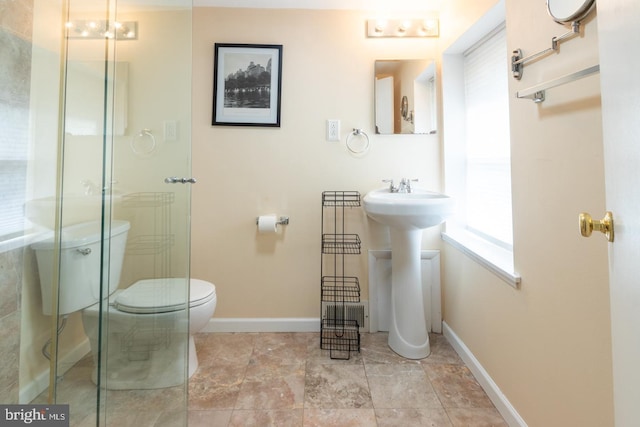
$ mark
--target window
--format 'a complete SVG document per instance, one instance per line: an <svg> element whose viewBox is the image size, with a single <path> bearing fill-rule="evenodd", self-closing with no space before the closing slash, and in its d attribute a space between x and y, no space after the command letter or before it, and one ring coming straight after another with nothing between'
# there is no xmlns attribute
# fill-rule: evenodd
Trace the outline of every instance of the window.
<svg viewBox="0 0 640 427"><path fill-rule="evenodd" d="M456 217L447 222L444 239L493 271L510 284L516 287L520 280L513 268L513 242L510 153L509 106L508 77L509 67L503 2L499 3L443 54L443 101L445 148L445 191L456 199L457 205Z"/></svg>
<svg viewBox="0 0 640 427"><path fill-rule="evenodd" d="M2 103L0 110L3 114L3 123L0 127L0 173L0 241L7 240L22 235L24 227L24 210L27 164L27 146L26 141L28 118L28 109L20 108Z"/></svg>
<svg viewBox="0 0 640 427"><path fill-rule="evenodd" d="M6 55L4 55L5 46L3 44L3 71L0 75L0 244L23 235L25 225L24 214L25 195L27 186L27 176L30 110L29 109L30 85L30 74L24 75L25 70L30 71L32 51L31 42L10 34Z"/></svg>
<svg viewBox="0 0 640 427"><path fill-rule="evenodd" d="M510 157L508 87L508 69L505 27L501 26L464 53L464 62L466 157L466 226L469 230L507 248L512 248L512 240Z"/></svg>

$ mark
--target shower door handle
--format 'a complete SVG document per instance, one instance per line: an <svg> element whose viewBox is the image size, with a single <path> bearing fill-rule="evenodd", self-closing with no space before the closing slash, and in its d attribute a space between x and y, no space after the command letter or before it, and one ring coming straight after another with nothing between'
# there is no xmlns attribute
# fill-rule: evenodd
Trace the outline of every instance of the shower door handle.
<svg viewBox="0 0 640 427"><path fill-rule="evenodd" d="M172 184L180 183L184 184L189 183L195 184L197 179L193 178L186 178L170 177L166 177L164 181L165 183Z"/></svg>

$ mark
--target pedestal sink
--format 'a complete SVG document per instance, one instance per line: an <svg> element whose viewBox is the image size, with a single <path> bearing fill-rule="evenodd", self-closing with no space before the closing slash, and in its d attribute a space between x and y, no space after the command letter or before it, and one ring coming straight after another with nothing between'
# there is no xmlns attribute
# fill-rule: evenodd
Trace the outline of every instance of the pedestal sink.
<svg viewBox="0 0 640 427"><path fill-rule="evenodd" d="M404 357L411 359L422 359L430 354L429 340L425 322L423 298L422 293L420 259L422 231L427 228L439 225L452 215L454 204L451 198L443 194L415 188L408 192L391 192L388 187L371 191L363 199L364 208L368 216L378 222L389 227L392 253L391 288L391 308L389 330L389 345L393 351Z"/></svg>
<svg viewBox="0 0 640 427"><path fill-rule="evenodd" d="M103 200L103 196L99 194L95 195L75 194L65 194L62 199L64 210L62 221L62 226L72 225L77 223L100 219ZM55 229L55 214L58 201L55 196L41 198L30 200L25 203L25 216L32 222L37 225L51 229ZM116 206L121 202L122 198L121 194L107 196L105 200L109 207Z"/></svg>

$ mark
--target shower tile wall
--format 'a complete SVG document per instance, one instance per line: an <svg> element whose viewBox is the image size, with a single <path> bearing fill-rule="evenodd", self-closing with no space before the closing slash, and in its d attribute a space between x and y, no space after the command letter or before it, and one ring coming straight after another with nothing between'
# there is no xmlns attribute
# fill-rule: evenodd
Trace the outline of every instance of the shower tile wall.
<svg viewBox="0 0 640 427"><path fill-rule="evenodd" d="M0 367L0 403L18 403L18 384L20 341L20 301L22 277L22 249L0 253L0 358L1 362Z"/></svg>
<svg viewBox="0 0 640 427"><path fill-rule="evenodd" d="M0 153L5 153L0 158L0 204L10 191L24 191L24 181L16 181L16 168L24 168L26 164L26 149L28 141L29 117L29 107L32 41L33 0L0 0L0 111ZM19 391L18 382L20 346L20 323L21 313L20 306L23 271L23 248L0 253L0 361L0 403L17 403ZM10 188L3 188L1 183L11 183Z"/></svg>

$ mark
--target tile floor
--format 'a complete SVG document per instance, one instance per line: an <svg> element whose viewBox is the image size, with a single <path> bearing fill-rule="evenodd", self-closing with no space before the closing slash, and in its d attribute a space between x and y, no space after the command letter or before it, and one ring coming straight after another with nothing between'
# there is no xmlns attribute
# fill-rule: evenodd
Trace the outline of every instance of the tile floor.
<svg viewBox="0 0 640 427"><path fill-rule="evenodd" d="M362 334L361 353L352 353L350 360L331 360L327 351L319 349L318 333L208 333L195 336L201 366L191 379L189 387L189 427L246 427L253 426L354 427L473 426L508 426L472 375L442 335L431 334L431 356L420 361L402 359L388 348L386 333Z"/></svg>
<svg viewBox="0 0 640 427"><path fill-rule="evenodd" d="M331 360L327 350L319 350L319 333L202 333L195 336L200 365L188 384L188 427L334 427L508 426L443 335L431 335L431 356L419 361L401 358L388 348L386 333L362 334L360 353L352 353L350 360ZM184 425L185 386L151 390L102 391L101 406L106 409L101 416L101 425L124 427L175 427ZM93 367L92 358L89 354L64 375L57 388L58 403L70 403L71 427L96 426L96 389L90 378ZM32 403L47 403L45 392Z"/></svg>

